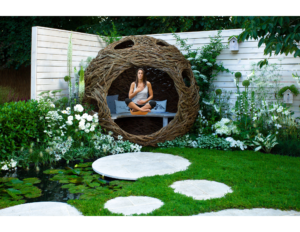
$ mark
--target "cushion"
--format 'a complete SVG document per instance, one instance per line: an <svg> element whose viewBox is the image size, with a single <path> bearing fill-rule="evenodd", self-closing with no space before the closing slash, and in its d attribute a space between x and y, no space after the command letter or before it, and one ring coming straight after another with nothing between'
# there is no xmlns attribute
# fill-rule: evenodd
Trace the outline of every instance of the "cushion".
<svg viewBox="0 0 300 232"><path fill-rule="evenodd" d="M115 100L118 100L118 95L109 95L111 96L107 96L106 98L108 106L110 110L111 114L115 114L116 113L116 109Z"/></svg>
<svg viewBox="0 0 300 232"><path fill-rule="evenodd" d="M116 115L117 114L124 112L129 112L129 108L126 104L125 101L121 101L115 100L116 111Z"/></svg>
<svg viewBox="0 0 300 232"><path fill-rule="evenodd" d="M149 112L138 111L134 111L130 110L130 113L133 115L145 115Z"/></svg>
<svg viewBox="0 0 300 232"><path fill-rule="evenodd" d="M152 110L151 108L151 112L166 112L166 110L167 100L162 100L164 101L156 101L156 105Z"/></svg>

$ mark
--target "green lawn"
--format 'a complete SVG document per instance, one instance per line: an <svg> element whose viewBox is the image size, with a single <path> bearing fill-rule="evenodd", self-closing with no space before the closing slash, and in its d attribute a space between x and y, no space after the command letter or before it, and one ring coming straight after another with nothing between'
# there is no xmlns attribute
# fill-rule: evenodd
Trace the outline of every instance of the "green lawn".
<svg viewBox="0 0 300 232"><path fill-rule="evenodd" d="M167 153L181 156L189 160L191 163L187 170L168 175L141 178L124 187L120 190L111 194L98 196L87 200L69 200L68 203L74 206L78 209L85 215L95 216L106 215L122 215L110 213L104 206L105 202L119 196L148 196L160 199L164 204L162 207L146 215L172 215L176 216L183 215L192 215L206 212L217 211L225 209L266 208L271 208L285 210L293 210L300 211L300 157L294 157L282 156L249 151L225 151L189 148L159 148L151 151L156 152ZM176 181L190 179L202 179L215 181L223 183L231 187L233 191L222 198L209 200L194 200L190 197L176 193L169 186Z"/></svg>

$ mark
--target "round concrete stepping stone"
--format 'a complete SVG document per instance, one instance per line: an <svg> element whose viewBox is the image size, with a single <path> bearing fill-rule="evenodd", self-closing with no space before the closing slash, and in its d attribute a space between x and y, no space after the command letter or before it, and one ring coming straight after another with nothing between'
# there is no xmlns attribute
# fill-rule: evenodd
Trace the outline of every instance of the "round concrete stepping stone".
<svg viewBox="0 0 300 232"><path fill-rule="evenodd" d="M187 196L192 197L196 200L205 200L215 198L220 198L224 196L225 194L230 193L232 192L231 188L225 184L213 181L203 180L182 180L184 181L180 181L174 182L170 187L174 188L174 192L183 194Z"/></svg>
<svg viewBox="0 0 300 232"><path fill-rule="evenodd" d="M0 216L82 216L81 212L80 212L74 207L66 203L56 202L36 202L34 203L27 203L10 207L0 210Z"/></svg>
<svg viewBox="0 0 300 232"><path fill-rule="evenodd" d="M117 179L130 180L135 180L142 177L147 176L161 175L170 174L180 171L186 170L190 163L187 159L177 156L169 154L160 153L142 152L137 152L135 153L127 153L112 155L98 159L92 165L93 170L98 173L105 176Z"/></svg>
<svg viewBox="0 0 300 232"><path fill-rule="evenodd" d="M216 212L201 213L197 215L192 215L195 216L300 216L300 212L294 211L293 210L289 211L284 211L277 209L253 208L255 209L229 209L223 210Z"/></svg>
<svg viewBox="0 0 300 232"><path fill-rule="evenodd" d="M140 214L145 213L143 214L149 213L159 208L163 205L163 202L158 199L150 197L142 196L131 196L127 197L118 197L110 200L105 203L104 207L113 213L121 213L125 215Z"/></svg>

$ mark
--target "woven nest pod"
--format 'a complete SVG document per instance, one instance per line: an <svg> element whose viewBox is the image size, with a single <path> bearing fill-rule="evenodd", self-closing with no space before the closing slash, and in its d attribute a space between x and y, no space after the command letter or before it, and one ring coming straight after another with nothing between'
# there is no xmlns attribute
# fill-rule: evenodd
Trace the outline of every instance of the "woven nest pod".
<svg viewBox="0 0 300 232"><path fill-rule="evenodd" d="M167 140L172 140L176 137L187 133L195 120L199 109L199 88L196 83L190 64L176 47L162 40L147 36L129 36L109 45L105 49L100 50L96 58L92 60L85 73L85 96L83 101L95 105L98 112L99 120L99 124L108 131L112 131L115 138L120 134L126 140L145 146L157 146L157 142L163 142ZM162 118L150 118L150 117L118 119L114 121L111 118L111 114L107 104L106 98L108 95L119 94L118 100L125 100L128 96L130 85L136 78L136 70L141 67L144 68L147 79L152 85L154 95L152 100L167 100L167 112L172 112L176 113L175 117L169 121L168 126L162 127Z"/></svg>

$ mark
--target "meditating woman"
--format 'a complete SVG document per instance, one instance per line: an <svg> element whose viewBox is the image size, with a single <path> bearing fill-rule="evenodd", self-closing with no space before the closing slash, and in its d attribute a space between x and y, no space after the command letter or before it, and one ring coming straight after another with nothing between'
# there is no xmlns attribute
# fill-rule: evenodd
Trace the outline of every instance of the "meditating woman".
<svg viewBox="0 0 300 232"><path fill-rule="evenodd" d="M129 98L126 98L125 101L127 105L133 112L138 111L147 112L151 112L151 108L152 109L156 106L156 102L154 100L150 100L153 98L153 92L152 88L151 83L146 80L145 72L143 68L139 68L137 72L136 81L131 83L129 94ZM149 92L149 98L148 96L147 98L148 94Z"/></svg>

